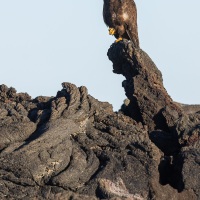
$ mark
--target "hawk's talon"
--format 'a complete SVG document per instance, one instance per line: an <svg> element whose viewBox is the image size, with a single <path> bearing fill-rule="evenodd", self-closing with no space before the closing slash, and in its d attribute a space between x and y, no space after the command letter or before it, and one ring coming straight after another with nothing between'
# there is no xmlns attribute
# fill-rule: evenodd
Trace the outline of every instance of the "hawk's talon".
<svg viewBox="0 0 200 200"><path fill-rule="evenodd" d="M114 35L116 32L117 31L113 28L109 28L109 33L110 35Z"/></svg>
<svg viewBox="0 0 200 200"><path fill-rule="evenodd" d="M123 40L122 36L121 38L120 36L115 42L117 43L118 42Z"/></svg>

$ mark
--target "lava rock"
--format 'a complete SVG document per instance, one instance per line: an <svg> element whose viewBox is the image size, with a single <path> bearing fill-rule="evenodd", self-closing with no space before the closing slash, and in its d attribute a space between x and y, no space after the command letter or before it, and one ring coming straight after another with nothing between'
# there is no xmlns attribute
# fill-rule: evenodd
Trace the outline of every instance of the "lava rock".
<svg viewBox="0 0 200 200"><path fill-rule="evenodd" d="M101 102L88 94L87 88L83 86L79 87L67 82L62 83L62 89L53 97L40 96L33 99L26 93L18 93L14 88L10 88L5 85L0 85L0 199L48 199L91 200L104 199L145 200L149 199L162 200L174 199L183 200L200 199L199 181L200 167L200 116L199 111L200 106L186 105L174 102L168 94L163 85L162 75L153 62L145 52L137 48L130 41L124 40L112 45L108 52L108 56L113 63L113 69L114 73L125 75L126 80L122 83L128 98L118 112L113 112L112 105L107 102Z"/></svg>

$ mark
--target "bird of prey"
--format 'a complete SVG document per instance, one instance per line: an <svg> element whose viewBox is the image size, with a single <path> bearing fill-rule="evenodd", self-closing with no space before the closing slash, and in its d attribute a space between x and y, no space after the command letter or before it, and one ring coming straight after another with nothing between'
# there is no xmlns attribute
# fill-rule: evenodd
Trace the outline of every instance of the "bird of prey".
<svg viewBox="0 0 200 200"><path fill-rule="evenodd" d="M104 0L103 12L103 16L105 24L109 27L109 35L113 35L117 38L116 43L124 38L125 39L131 40L134 44L134 45L137 49L139 47L139 43L137 25L137 9L134 0Z"/></svg>

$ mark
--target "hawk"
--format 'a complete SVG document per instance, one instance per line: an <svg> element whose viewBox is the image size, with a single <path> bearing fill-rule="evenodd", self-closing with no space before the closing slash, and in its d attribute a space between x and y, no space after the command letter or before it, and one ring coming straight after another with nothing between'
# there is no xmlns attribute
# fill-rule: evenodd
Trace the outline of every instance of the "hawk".
<svg viewBox="0 0 200 200"><path fill-rule="evenodd" d="M139 43L137 25L137 9L134 0L104 0L103 12L103 16L105 24L109 27L109 35L113 35L117 38L116 43L124 38L125 39L131 40L134 44L137 49L139 47Z"/></svg>

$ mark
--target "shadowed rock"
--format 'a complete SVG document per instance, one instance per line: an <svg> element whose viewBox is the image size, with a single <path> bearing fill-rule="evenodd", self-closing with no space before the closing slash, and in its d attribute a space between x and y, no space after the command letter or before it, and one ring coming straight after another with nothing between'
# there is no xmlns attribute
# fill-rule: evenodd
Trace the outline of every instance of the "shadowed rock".
<svg viewBox="0 0 200 200"><path fill-rule="evenodd" d="M200 174L198 158L199 158L200 138L200 118L199 113L200 109L200 105L189 105L178 103L173 101L166 91L163 85L162 75L149 56L142 50L134 47L134 46L130 41L125 40L113 44L108 51L108 57L113 63L113 73L122 74L126 79L122 84L126 93L127 99L121 109L122 112L137 121L148 127L149 137L164 154L159 166L160 176L160 183L164 185L169 184L186 195L186 196L180 198L191 199L195 199L199 197L199 184L197 180L199 180L198 174ZM194 173L190 173L190 166ZM189 191L191 192L187 195L185 194ZM192 179L188 177L192 175Z"/></svg>

